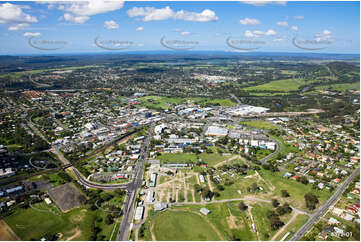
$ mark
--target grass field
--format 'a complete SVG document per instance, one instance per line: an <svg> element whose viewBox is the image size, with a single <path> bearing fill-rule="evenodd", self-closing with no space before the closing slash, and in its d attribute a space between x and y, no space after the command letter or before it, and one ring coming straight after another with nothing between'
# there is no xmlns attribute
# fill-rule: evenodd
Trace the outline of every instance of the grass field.
<svg viewBox="0 0 361 242"><path fill-rule="evenodd" d="M296 91L298 90L300 86L305 84L305 82L300 79L285 79L283 80L271 81L271 82L264 84L256 86L252 86L244 89L247 91L276 91L283 92Z"/></svg>
<svg viewBox="0 0 361 242"><path fill-rule="evenodd" d="M198 161L197 158L196 154L190 153L162 153L161 155L156 158L160 160L161 160L162 163L185 163L189 161L196 162Z"/></svg>
<svg viewBox="0 0 361 242"><path fill-rule="evenodd" d="M285 230L278 236L274 239L278 241L281 240L284 235L288 232L291 232L286 239L291 237L294 233L298 231L298 230L302 225L306 223L306 222L309 218L309 216L302 214L298 214L295 220L287 226Z"/></svg>
<svg viewBox="0 0 361 242"><path fill-rule="evenodd" d="M271 183L275 188L273 192L274 195L281 196L281 190L287 190L291 197L287 199L289 203L295 207L306 209L305 204L304 195L309 192L311 192L317 196L318 196L319 204L323 204L331 195L331 193L325 190L319 191L321 190L314 190L311 184L305 185L296 181L282 177L283 172L270 172L272 171L262 169L258 172L263 178L265 180Z"/></svg>
<svg viewBox="0 0 361 242"><path fill-rule="evenodd" d="M209 154L204 152L198 156L203 160L201 161L206 162L208 166L213 166L217 164L218 163L230 158L232 156L224 156L218 153L211 153Z"/></svg>
<svg viewBox="0 0 361 242"><path fill-rule="evenodd" d="M67 213L55 212L38 211L32 208L22 209L18 209L11 215L5 218L4 220L22 240L33 240L31 239L39 240L47 234L52 234L61 233L62 235L61 240L71 239L74 240L89 240L89 236L91 235L91 224L93 223L96 216L101 217L104 221L106 214L100 210L95 211L91 211L85 207L81 207L73 210ZM105 235L107 239L109 239L112 227L112 225L106 225L102 222L97 222L97 225L103 229L100 233ZM55 205L46 205L45 203L35 204L34 206L39 209L45 210L49 209L56 210Z"/></svg>
<svg viewBox="0 0 361 242"><path fill-rule="evenodd" d="M264 204L256 204L252 205L252 207L251 212L254 218L255 225L260 234L260 239L263 240L269 240L276 232L271 229L270 223L267 217L267 212L272 209L271 205L262 203Z"/></svg>
<svg viewBox="0 0 361 242"><path fill-rule="evenodd" d="M274 124L273 123L261 120L252 120L254 121L250 121L240 122L241 125L244 125L260 129L265 129L269 130L273 129L277 129L277 126Z"/></svg>
<svg viewBox="0 0 361 242"><path fill-rule="evenodd" d="M152 221L152 225L154 233L156 239L162 241L173 241L177 240L196 241L194 240L203 241L210 240L214 241L217 240L221 240L217 234L212 228L210 224L205 221L203 217L197 214L185 211L165 211L156 216Z"/></svg>
<svg viewBox="0 0 361 242"><path fill-rule="evenodd" d="M190 101L202 106L209 106L218 105L226 107L228 107L236 105L236 103L235 103L229 99L212 98L194 97L185 98L177 97L154 96L146 96L144 97L139 97L141 98L137 99L143 103L140 105L147 107L147 108L160 109L164 110L165 109L169 109L172 105L176 105Z"/></svg>
<svg viewBox="0 0 361 242"><path fill-rule="evenodd" d="M318 90L323 90L340 91L344 91L352 89L353 90L360 90L360 83L358 82L354 82L356 83L344 83L340 84L324 85L316 86L315 89Z"/></svg>

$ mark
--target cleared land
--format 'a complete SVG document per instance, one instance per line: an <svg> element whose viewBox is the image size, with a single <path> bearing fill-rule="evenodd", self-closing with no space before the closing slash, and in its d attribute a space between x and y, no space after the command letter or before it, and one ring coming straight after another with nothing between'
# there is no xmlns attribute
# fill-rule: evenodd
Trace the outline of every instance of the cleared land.
<svg viewBox="0 0 361 242"><path fill-rule="evenodd" d="M77 207L81 206L85 201L86 199L72 183L68 183L49 190L49 194L52 199L63 212L65 212Z"/></svg>
<svg viewBox="0 0 361 242"><path fill-rule="evenodd" d="M0 221L0 241L15 241L20 240L20 239L6 223L5 221L1 220Z"/></svg>

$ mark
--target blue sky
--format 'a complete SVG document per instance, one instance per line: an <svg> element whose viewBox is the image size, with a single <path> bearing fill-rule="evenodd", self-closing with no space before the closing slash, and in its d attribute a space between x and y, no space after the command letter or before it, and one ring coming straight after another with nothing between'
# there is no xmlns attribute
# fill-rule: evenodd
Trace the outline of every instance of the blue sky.
<svg viewBox="0 0 361 242"><path fill-rule="evenodd" d="M296 2L292 1L282 2L244 2L240 1L224 2L158 2L121 2L97 0L88 2L40 2L0 1L0 54L38 54L92 52L106 52L104 46L114 48L123 47L119 51L168 50L167 46L174 46L175 41L182 42L182 46L189 47L193 50L212 50L235 51L251 50L254 46L257 51L282 52L355 53L359 53L360 45L360 9L359 2ZM47 47L60 47L56 50L40 50L35 47ZM94 42L97 37L98 43Z"/></svg>

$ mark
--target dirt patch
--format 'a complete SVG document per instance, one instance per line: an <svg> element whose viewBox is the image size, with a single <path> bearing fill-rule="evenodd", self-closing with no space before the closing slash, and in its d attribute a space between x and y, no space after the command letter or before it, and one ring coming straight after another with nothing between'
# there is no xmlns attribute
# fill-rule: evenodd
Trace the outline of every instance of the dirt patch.
<svg viewBox="0 0 361 242"><path fill-rule="evenodd" d="M81 231L78 227L75 229L70 231L71 234L72 232L72 235L65 240L67 241L71 241L80 236L81 235Z"/></svg>
<svg viewBox="0 0 361 242"><path fill-rule="evenodd" d="M84 214L80 214L78 215L77 215L71 218L71 221L74 223L78 223L82 221L85 215Z"/></svg>
<svg viewBox="0 0 361 242"><path fill-rule="evenodd" d="M230 216L227 216L226 220L229 227L229 228L234 229L241 229L243 228L242 224L240 224L236 217L232 215L232 214L229 208L228 209Z"/></svg>
<svg viewBox="0 0 361 242"><path fill-rule="evenodd" d="M7 224L5 221L1 220L0 221L0 241L20 241L20 239Z"/></svg>
<svg viewBox="0 0 361 242"><path fill-rule="evenodd" d="M78 207L84 204L86 200L86 198L72 183L68 183L54 188L48 191L49 195L51 198L62 211L62 212L66 212L76 207Z"/></svg>

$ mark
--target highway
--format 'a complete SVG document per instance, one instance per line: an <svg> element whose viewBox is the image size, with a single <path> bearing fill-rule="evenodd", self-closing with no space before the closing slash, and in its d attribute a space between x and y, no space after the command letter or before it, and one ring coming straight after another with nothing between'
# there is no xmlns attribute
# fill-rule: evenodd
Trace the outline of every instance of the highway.
<svg viewBox="0 0 361 242"><path fill-rule="evenodd" d="M136 196L138 189L140 189L142 185L143 178L144 166L149 149L150 139L152 135L154 125L151 125L149 129L148 134L144 142L136 168L135 175L132 182L128 184L127 188L128 194L124 205L124 209L123 218L118 231L117 238L118 241L127 241L129 237L131 223L132 223L134 211L134 205Z"/></svg>
<svg viewBox="0 0 361 242"><path fill-rule="evenodd" d="M359 176L360 172L360 168L357 168L348 178L342 185L340 185L336 191L331 197L323 206L319 208L317 212L311 216L309 220L302 226L290 240L290 241L294 241L298 240L310 229L313 224L317 222L320 217L325 213L327 212L327 211L342 194L348 186L356 176Z"/></svg>

